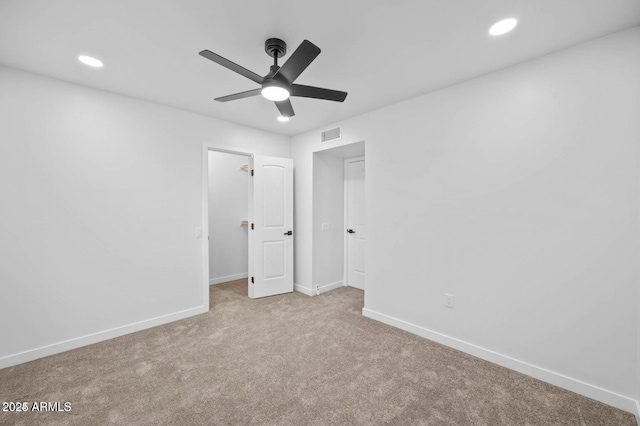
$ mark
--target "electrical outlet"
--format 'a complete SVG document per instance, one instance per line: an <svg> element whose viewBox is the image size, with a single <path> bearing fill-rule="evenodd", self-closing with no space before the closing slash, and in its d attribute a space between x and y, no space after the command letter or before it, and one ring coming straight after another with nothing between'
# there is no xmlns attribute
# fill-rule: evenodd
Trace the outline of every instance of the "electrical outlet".
<svg viewBox="0 0 640 426"><path fill-rule="evenodd" d="M451 294L446 294L445 292L445 307L452 308L454 308L454 296Z"/></svg>
<svg viewBox="0 0 640 426"><path fill-rule="evenodd" d="M203 228L199 227L197 228L195 228L195 238L202 238L203 234Z"/></svg>
<svg viewBox="0 0 640 426"><path fill-rule="evenodd" d="M322 223L321 228L322 231L328 231L330 228L330 224L328 223Z"/></svg>

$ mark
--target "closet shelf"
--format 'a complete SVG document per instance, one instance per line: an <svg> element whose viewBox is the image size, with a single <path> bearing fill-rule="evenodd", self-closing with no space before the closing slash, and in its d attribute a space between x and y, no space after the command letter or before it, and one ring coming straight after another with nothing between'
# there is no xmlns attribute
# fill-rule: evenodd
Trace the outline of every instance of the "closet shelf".
<svg viewBox="0 0 640 426"><path fill-rule="evenodd" d="M244 165L240 167L240 170L244 171L248 171L249 169L249 165Z"/></svg>
<svg viewBox="0 0 640 426"><path fill-rule="evenodd" d="M241 226L248 226L248 221L241 221Z"/></svg>

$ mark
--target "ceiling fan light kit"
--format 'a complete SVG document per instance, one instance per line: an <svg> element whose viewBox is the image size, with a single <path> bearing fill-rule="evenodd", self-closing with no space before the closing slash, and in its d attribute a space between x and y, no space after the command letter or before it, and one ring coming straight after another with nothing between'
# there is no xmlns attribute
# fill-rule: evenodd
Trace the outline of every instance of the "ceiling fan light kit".
<svg viewBox="0 0 640 426"><path fill-rule="evenodd" d="M313 98L341 102L345 100L347 93L340 91L296 84L293 83L299 76L321 52L320 48L305 39L282 66L278 66L278 59L286 54L286 44L283 40L276 38L270 38L265 41L265 51L274 61L269 72L265 76L261 76L227 59L208 50L203 50L198 54L261 85L261 89L256 89L216 98L215 101L226 102L261 95L267 99L273 101L280 112L280 116L288 118L295 115L289 96Z"/></svg>
<svg viewBox="0 0 640 426"><path fill-rule="evenodd" d="M261 93L263 97L269 100L274 101L283 101L289 98L290 94L288 88L283 84L277 81L265 81L262 86Z"/></svg>

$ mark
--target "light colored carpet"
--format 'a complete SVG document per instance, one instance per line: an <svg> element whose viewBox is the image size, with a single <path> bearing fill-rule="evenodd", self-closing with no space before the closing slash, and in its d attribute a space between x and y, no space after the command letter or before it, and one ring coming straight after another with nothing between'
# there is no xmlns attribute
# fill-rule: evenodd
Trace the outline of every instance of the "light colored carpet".
<svg viewBox="0 0 640 426"><path fill-rule="evenodd" d="M314 298L297 293L257 300L246 298L246 279L211 287L212 308L209 313L13 367L0 370L0 401L71 401L71 412L0 413L0 425L15 425L305 425L636 425L633 415L363 317L363 292L350 288L341 288Z"/></svg>

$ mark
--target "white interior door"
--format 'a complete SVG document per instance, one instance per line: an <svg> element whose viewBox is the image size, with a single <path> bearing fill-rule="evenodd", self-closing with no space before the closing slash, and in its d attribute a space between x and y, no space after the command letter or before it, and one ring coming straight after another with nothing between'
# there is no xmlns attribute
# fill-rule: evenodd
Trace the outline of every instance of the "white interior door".
<svg viewBox="0 0 640 426"><path fill-rule="evenodd" d="M365 259L365 239L366 235L365 220L365 162L363 157L345 160L345 198L346 218L345 222L346 226L346 272L345 277L347 285L364 290L365 270L364 257Z"/></svg>
<svg viewBox="0 0 640 426"><path fill-rule="evenodd" d="M294 288L293 283L293 159L259 156L255 156L253 164L253 210L252 237L253 263L252 273L249 284L249 297L257 298L292 292Z"/></svg>

